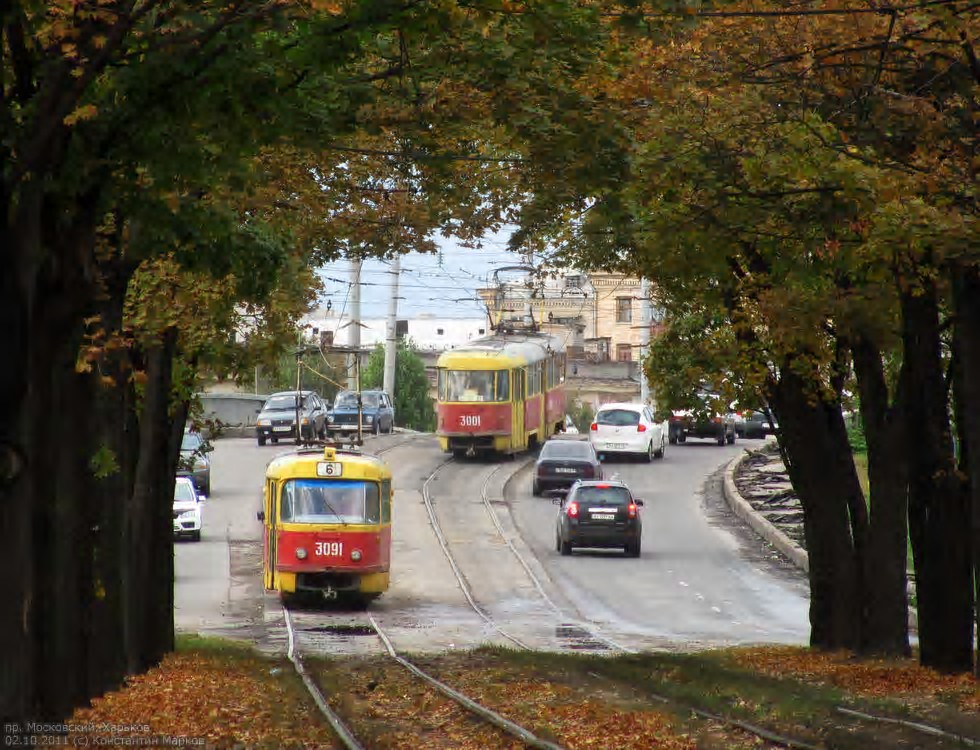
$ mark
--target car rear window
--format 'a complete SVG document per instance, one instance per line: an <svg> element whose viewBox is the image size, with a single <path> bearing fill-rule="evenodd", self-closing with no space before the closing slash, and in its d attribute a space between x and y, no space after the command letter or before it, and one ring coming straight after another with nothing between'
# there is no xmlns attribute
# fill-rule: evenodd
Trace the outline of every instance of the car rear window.
<svg viewBox="0 0 980 750"><path fill-rule="evenodd" d="M640 417L639 412L623 409L612 409L604 411L599 411L596 422L601 425L622 426L634 426L638 424Z"/></svg>
<svg viewBox="0 0 980 750"><path fill-rule="evenodd" d="M588 459L592 457L592 450L590 444L582 441L564 440L552 440L545 443L540 454L540 458L575 458Z"/></svg>
<svg viewBox="0 0 980 750"><path fill-rule="evenodd" d="M627 488L619 486L584 486L577 489L574 499L580 503L594 503L609 506L613 505L620 506L628 505L632 499L631 493Z"/></svg>

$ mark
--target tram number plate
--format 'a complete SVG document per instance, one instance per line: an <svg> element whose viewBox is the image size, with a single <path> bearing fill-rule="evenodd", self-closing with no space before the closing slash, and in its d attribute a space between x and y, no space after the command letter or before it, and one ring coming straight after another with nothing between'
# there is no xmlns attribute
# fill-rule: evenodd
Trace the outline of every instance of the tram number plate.
<svg viewBox="0 0 980 750"><path fill-rule="evenodd" d="M317 476L322 477L339 477L342 475L343 465L339 462L319 462L317 465Z"/></svg>
<svg viewBox="0 0 980 750"><path fill-rule="evenodd" d="M481 419L480 415L460 415L460 426L467 427L479 427L481 424Z"/></svg>
<svg viewBox="0 0 980 750"><path fill-rule="evenodd" d="M606 521L610 521L615 520L615 514L599 513L594 513L590 515L593 520Z"/></svg>
<svg viewBox="0 0 980 750"><path fill-rule="evenodd" d="M319 557L337 557L343 555L343 542L332 541L334 542L317 541L314 546L314 554Z"/></svg>

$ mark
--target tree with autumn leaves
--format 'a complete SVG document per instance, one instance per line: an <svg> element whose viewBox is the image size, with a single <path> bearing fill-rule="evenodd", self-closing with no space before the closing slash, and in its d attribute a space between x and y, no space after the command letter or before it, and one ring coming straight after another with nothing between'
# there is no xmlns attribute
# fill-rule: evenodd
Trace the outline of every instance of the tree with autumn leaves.
<svg viewBox="0 0 980 750"><path fill-rule="evenodd" d="M0 618L5 667L0 674L0 717L61 719L74 707L155 663L173 646L171 504L177 450L195 378L203 366L227 372L260 356L270 362L316 290L312 268L343 255L364 257L431 248L434 231L478 238L513 203L508 175L514 152L503 127L510 101L553 94L549 83L587 65L596 33L593 11L557 2L534 2L532 13L516 12L505 2L470 3L373 0L182 3L164 0L28 0L0 3L0 66L3 172L0 184L0 310L6 323L0 413L0 562L10 583Z"/></svg>
<svg viewBox="0 0 980 750"><path fill-rule="evenodd" d="M587 268L609 268L653 279L672 323L647 364L664 400L681 406L704 381L741 398L748 407L763 399L778 416L782 454L803 504L810 565L812 645L861 651L907 654L906 538L912 542L921 660L926 665L954 671L971 669L980 523L977 338L978 235L976 222L978 65L976 56L977 9L963 2L944 2L876 7L837 2L819 7L740 2L695 13L683 26L651 5L633 5L634 32L619 34L596 94L631 134L624 178L615 186L584 181L538 197L541 232L559 245L558 260ZM863 497L840 411L856 394L868 438L870 498ZM593 158L587 151L571 151L560 168L567 174L584 173Z"/></svg>

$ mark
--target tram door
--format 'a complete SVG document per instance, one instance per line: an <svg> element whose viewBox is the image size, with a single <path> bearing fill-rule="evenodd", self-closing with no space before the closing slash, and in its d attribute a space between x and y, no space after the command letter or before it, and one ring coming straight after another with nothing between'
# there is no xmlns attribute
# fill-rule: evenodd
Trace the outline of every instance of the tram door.
<svg viewBox="0 0 980 750"><path fill-rule="evenodd" d="M526 437L524 416L525 406L525 396L526 374L524 369L518 368L513 371L514 380L512 390L512 423L511 448L515 451L522 450L526 445Z"/></svg>
<svg viewBox="0 0 980 750"><path fill-rule="evenodd" d="M267 558L264 573L264 587L268 590L274 590L277 584L276 577L278 504L276 479L269 479L266 485L266 492L267 504L265 522L266 544L266 552Z"/></svg>

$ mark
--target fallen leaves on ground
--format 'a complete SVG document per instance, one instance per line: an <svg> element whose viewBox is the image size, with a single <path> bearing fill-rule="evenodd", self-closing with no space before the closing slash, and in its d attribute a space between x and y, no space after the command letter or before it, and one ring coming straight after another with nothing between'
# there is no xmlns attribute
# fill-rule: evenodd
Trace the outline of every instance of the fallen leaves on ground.
<svg viewBox="0 0 980 750"><path fill-rule="evenodd" d="M315 705L309 700L290 665L248 655L225 656L194 652L180 652L166 656L160 665L143 674L130 678L124 688L95 699L91 708L77 710L70 721L82 725L145 726L148 730L122 733L113 729L110 734L114 738L120 735L189 739L187 747L200 746L203 740L209 748L275 748L332 749L336 747L332 732L321 720Z"/></svg>
<svg viewBox="0 0 980 750"><path fill-rule="evenodd" d="M912 696L954 699L961 711L980 712L980 693L976 679L970 674L946 674L921 666L913 660L860 658L847 651L825 651L796 647L764 647L739 649L730 652L733 660L741 667L776 677L794 677L828 684L868 697Z"/></svg>

